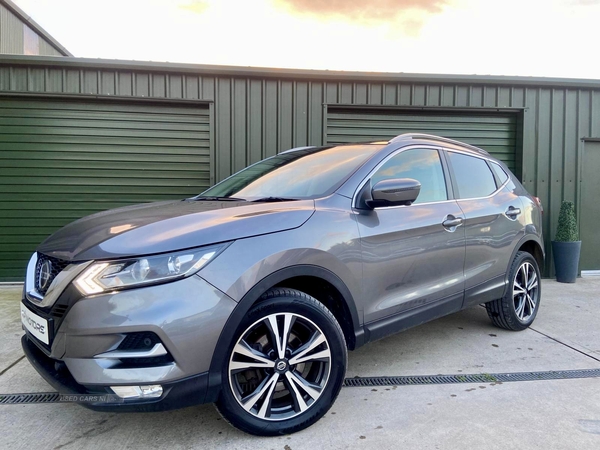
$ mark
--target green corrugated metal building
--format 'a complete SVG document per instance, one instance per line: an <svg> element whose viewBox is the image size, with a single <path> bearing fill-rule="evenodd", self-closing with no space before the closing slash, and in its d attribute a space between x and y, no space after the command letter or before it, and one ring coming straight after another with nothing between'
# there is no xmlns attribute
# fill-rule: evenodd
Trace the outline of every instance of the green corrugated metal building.
<svg viewBox="0 0 600 450"><path fill-rule="evenodd" d="M384 139L409 131L437 134L480 146L506 162L534 195L540 196L545 208L544 221L547 252L555 232L559 207L563 199L577 202L583 243L582 270L600 270L600 241L593 228L600 215L596 197L600 190L600 81L517 77L386 74L145 63L56 57L0 56L0 281L22 280L26 261L37 244L53 230L85 214L126 204L191 196L249 164L295 146ZM552 274L551 262L545 274Z"/></svg>

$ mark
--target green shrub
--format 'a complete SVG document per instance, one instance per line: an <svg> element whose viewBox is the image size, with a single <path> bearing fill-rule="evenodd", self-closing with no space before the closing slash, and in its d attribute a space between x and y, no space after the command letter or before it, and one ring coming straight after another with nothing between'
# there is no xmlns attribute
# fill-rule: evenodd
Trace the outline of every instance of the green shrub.
<svg viewBox="0 0 600 450"><path fill-rule="evenodd" d="M577 223L574 203L569 201L563 201L560 210L558 220L558 226L556 234L555 241L562 242L571 242L579 240Z"/></svg>

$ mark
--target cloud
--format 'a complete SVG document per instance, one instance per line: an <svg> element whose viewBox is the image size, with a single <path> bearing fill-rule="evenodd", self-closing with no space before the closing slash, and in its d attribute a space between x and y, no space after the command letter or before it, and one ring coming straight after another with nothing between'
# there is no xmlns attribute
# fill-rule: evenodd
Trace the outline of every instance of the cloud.
<svg viewBox="0 0 600 450"><path fill-rule="evenodd" d="M409 12L432 13L439 13L450 0L273 0L274 6L287 10L295 14L303 14L324 17L339 17L347 20L359 22L388 22L395 20Z"/></svg>
<svg viewBox="0 0 600 450"><path fill-rule="evenodd" d="M210 7L209 3L205 0L191 0L179 5L178 4L178 8L198 14L202 14Z"/></svg>
<svg viewBox="0 0 600 450"><path fill-rule="evenodd" d="M571 0L567 3L573 6L591 6L600 5L600 0Z"/></svg>

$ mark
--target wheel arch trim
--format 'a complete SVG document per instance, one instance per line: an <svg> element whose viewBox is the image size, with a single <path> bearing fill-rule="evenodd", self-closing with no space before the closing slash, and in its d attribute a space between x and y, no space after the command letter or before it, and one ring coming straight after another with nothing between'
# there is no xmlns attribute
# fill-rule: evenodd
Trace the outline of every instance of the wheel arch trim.
<svg viewBox="0 0 600 450"><path fill-rule="evenodd" d="M544 270L545 260L545 254L544 247L543 243L537 235L528 234L522 237L514 248L509 260L509 264L506 269L505 282L505 286L504 295L506 294L509 284L509 276L510 268L514 259L521 248L525 243L531 242L538 246L541 252L542 260L542 266L537 268L542 272ZM535 255L531 255L537 263L538 262Z"/></svg>
<svg viewBox="0 0 600 450"><path fill-rule="evenodd" d="M545 260L546 257L545 252L544 244L538 236L530 234L527 234L521 238L518 243L515 247L511 256L510 262L512 262L517 253L523 245L529 242L532 242L538 246L541 252L542 264L539 268L541 272L544 270ZM537 255L531 255L535 258ZM539 262L536 259L536 261L539 266Z"/></svg>

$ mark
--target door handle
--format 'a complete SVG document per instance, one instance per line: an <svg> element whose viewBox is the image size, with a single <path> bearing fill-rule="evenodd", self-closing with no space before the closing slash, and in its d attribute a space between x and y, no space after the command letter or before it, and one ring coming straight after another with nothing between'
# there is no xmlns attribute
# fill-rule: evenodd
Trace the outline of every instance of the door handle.
<svg viewBox="0 0 600 450"><path fill-rule="evenodd" d="M515 208L511 206L510 206L505 213L506 216L513 219L520 214L521 214L521 209L519 208Z"/></svg>
<svg viewBox="0 0 600 450"><path fill-rule="evenodd" d="M445 228L451 228L456 227L462 225L463 221L463 219L459 217L457 218L453 216L449 216L449 218L443 221L442 224Z"/></svg>

